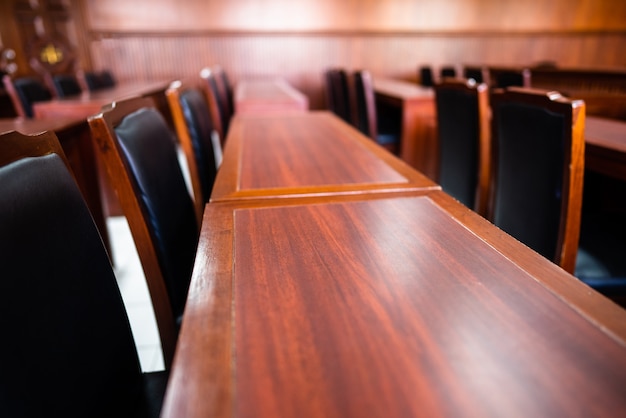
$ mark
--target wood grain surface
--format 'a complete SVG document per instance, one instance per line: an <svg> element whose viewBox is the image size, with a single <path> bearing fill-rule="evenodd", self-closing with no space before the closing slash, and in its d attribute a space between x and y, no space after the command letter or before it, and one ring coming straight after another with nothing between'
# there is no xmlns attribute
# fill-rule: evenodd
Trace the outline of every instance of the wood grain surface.
<svg viewBox="0 0 626 418"><path fill-rule="evenodd" d="M391 197L336 196L326 204L309 200L283 202L208 204L198 258L165 407L165 416L340 416L604 416L626 408L626 312L441 192L432 192L429 196Z"/></svg>
<svg viewBox="0 0 626 418"><path fill-rule="evenodd" d="M347 124L328 112L307 112L294 114L257 117L247 116L237 116L233 119L224 152L224 156L211 197L211 202L236 199L263 198L373 192L392 192L410 190L434 190L440 187L433 182L417 172Z"/></svg>

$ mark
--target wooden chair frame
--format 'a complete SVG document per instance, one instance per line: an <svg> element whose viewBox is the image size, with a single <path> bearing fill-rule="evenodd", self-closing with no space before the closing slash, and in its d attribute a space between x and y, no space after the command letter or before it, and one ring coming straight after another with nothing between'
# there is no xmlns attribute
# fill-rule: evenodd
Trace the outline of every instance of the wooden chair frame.
<svg viewBox="0 0 626 418"><path fill-rule="evenodd" d="M122 208L126 216L141 262L150 294L159 331L166 370L170 368L177 341L177 331L168 293L151 233L134 186L127 174L126 165L121 156L122 152L118 142L115 129L126 116L135 111L147 107L156 109L154 102L151 98L135 98L117 103L113 103L104 109L103 112L88 119L93 139L96 143L110 181L114 187Z"/></svg>
<svg viewBox="0 0 626 418"><path fill-rule="evenodd" d="M475 202L473 209L478 213L484 217L487 212L487 208L489 196L489 188L491 173L491 129L490 122L491 112L489 104L489 91L487 83L476 83L473 79L455 78L457 79L447 78L435 85L435 90L456 90L465 92L476 96L478 108L478 125L479 153L477 186Z"/></svg>
<svg viewBox="0 0 626 418"><path fill-rule="evenodd" d="M540 107L551 112L562 114L565 118L566 133L565 154L563 162L561 207L560 212L560 221L554 262L570 273L574 272L578 248L582 203L582 194L584 171L584 157L585 141L584 137L585 117L585 103L581 100L572 100L564 97L558 92L516 87L510 87L504 90L496 89L490 97L491 104L493 108L503 102L520 102ZM493 220L494 212L495 186L498 163L497 159L498 147L496 121L492 119L492 166L490 184L490 196L488 208L488 219Z"/></svg>
<svg viewBox="0 0 626 418"><path fill-rule="evenodd" d="M204 196L198 167L192 140L180 101L181 94L188 90L195 89L203 93L208 103L208 97L206 97L206 91L199 86L200 83L194 83L187 81L174 81L165 92L170 108L178 138L186 158L191 180L194 199L194 206L199 229L200 227L204 210L205 202L209 200L210 196Z"/></svg>

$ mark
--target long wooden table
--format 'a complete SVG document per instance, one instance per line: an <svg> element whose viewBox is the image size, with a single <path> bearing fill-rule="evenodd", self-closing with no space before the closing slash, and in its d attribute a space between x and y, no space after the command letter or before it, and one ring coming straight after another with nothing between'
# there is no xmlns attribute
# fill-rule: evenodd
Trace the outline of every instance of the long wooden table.
<svg viewBox="0 0 626 418"><path fill-rule="evenodd" d="M591 116L587 116L585 123L585 166L591 170L615 178L626 181L626 122L619 120L609 119Z"/></svg>
<svg viewBox="0 0 626 418"><path fill-rule="evenodd" d="M388 188L385 181L406 185L424 178L401 163L394 163L387 152L375 152L356 132L334 116L322 112L311 115L236 119L228 140L215 198L206 206L192 280L162 415L168 417L507 416L603 416L626 410L626 311L433 186ZM327 184L311 180L321 172L336 177ZM320 170L317 164L329 162L331 170ZM367 174L369 181L352 181ZM392 179L401 172L406 181Z"/></svg>
<svg viewBox="0 0 626 418"><path fill-rule="evenodd" d="M101 111L102 106L117 101L136 96L149 97L153 97L158 107L162 110L168 110L164 112L166 117L169 112L165 98L164 93L171 81L153 81L151 82L132 82L120 84L113 87L91 92L86 91L79 95L55 99L48 101L34 103L33 107L35 118L78 117L86 118Z"/></svg>
<svg viewBox="0 0 626 418"><path fill-rule="evenodd" d="M399 156L407 163L432 179L437 178L437 167L436 158L438 154L438 146L436 126L436 112L434 90L407 81L379 78L375 77L374 82L375 97L379 107L389 106L401 112L401 140Z"/></svg>
<svg viewBox="0 0 626 418"><path fill-rule="evenodd" d="M109 253L112 255L105 217L105 212L98 174L98 168L95 153L94 146L86 119L82 118L66 118L61 117L52 119L28 119L24 118L0 119L0 133L13 130L29 135L51 130L56 134L69 162L79 187L84 197Z"/></svg>
<svg viewBox="0 0 626 418"><path fill-rule="evenodd" d="M441 191L418 195L393 196L382 194L332 196L328 198L276 199L211 203L206 207L194 272L163 411L163 417L258 417L555 416L611 416L626 409L626 312L572 276L484 220Z"/></svg>
<svg viewBox="0 0 626 418"><path fill-rule="evenodd" d="M393 192L410 190L441 189L435 183L399 160L330 112L321 111L257 116L236 115L232 121L224 151L223 160L216 179L211 197L211 202L238 199L249 199L282 197L286 198L307 195L351 194L376 191L381 192Z"/></svg>
<svg viewBox="0 0 626 418"><path fill-rule="evenodd" d="M235 113L240 114L264 114L307 111L309 107L308 97L303 94L288 84L285 80L272 78L270 79L264 79L244 80L238 83L235 90L234 99Z"/></svg>

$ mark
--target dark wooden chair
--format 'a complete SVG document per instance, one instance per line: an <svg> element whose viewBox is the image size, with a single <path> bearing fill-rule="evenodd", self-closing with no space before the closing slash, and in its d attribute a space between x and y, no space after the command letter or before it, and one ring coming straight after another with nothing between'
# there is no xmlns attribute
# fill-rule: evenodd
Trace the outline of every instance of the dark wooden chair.
<svg viewBox="0 0 626 418"><path fill-rule="evenodd" d="M332 69L327 69L324 74L327 96L327 105L330 111L331 111L345 121L352 124L354 119L351 98L348 73L344 69L334 68Z"/></svg>
<svg viewBox="0 0 626 418"><path fill-rule="evenodd" d="M418 76L419 84L425 87L432 87L434 86L434 82L432 68L429 66L421 66L418 70Z"/></svg>
<svg viewBox="0 0 626 418"><path fill-rule="evenodd" d="M54 87L55 91L57 97L62 98L75 95L82 93L82 89L78 79L74 74L58 74L52 76L52 83Z"/></svg>
<svg viewBox="0 0 626 418"><path fill-rule="evenodd" d="M463 66L463 77L467 79L473 79L477 83L483 83L490 84L486 73L489 71L485 68L480 66Z"/></svg>
<svg viewBox="0 0 626 418"><path fill-rule="evenodd" d="M192 185L197 219L200 227L205 205L209 200L221 158L221 146L219 137L213 126L208 103L204 90L188 82L176 81L170 85L166 92L177 135L186 157Z"/></svg>
<svg viewBox="0 0 626 418"><path fill-rule="evenodd" d="M207 97L210 112L214 127L218 133L222 145L225 144L227 134L227 130L232 116L228 110L227 102L221 96L220 90L217 79L217 75L210 67L205 67L200 72L200 76L204 81L204 86Z"/></svg>
<svg viewBox="0 0 626 418"><path fill-rule="evenodd" d="M584 130L585 102L563 98L559 93L512 87L504 90L495 90L490 97L492 112L492 181L490 187L491 195L488 217L499 227L571 273L574 271L579 240L584 166Z"/></svg>
<svg viewBox="0 0 626 418"><path fill-rule="evenodd" d="M228 120L232 119L234 112L233 90L228 76L221 66L216 65L212 67L214 75L215 74L217 85L221 100L224 102L224 106L226 110L228 116Z"/></svg>
<svg viewBox="0 0 626 418"><path fill-rule="evenodd" d="M380 122L375 100L373 81L369 71L365 70L360 70L353 73L353 90L354 106L355 110L353 123L362 133L371 138L383 147L393 153L398 151L400 139L401 124L385 123L383 130Z"/></svg>
<svg viewBox="0 0 626 418"><path fill-rule="evenodd" d="M5 203L0 206L0 251L2 255L2 273L0 277L0 306L2 331L6 341L0 345L0 354L4 360L0 375L2 415L9 417L114 417L142 417L159 415L167 379L167 372L142 373L128 319L113 270L100 236L54 134L48 132L33 137L11 132L0 135L0 199Z"/></svg>
<svg viewBox="0 0 626 418"><path fill-rule="evenodd" d="M178 326L183 313L197 244L198 229L192 200L187 188L178 159L176 141L165 120L155 107L154 102L148 98L133 98L111 104L103 113L88 118L93 137L110 181L119 199L122 210L127 219L142 265L150 293L161 340L166 367L171 363L178 332Z"/></svg>
<svg viewBox="0 0 626 418"><path fill-rule="evenodd" d="M438 182L446 192L468 207L484 216L486 212L490 169L490 114L487 84L478 84L473 80L448 78L435 85L435 95L438 133L439 155L439 171Z"/></svg>
<svg viewBox="0 0 626 418"><path fill-rule="evenodd" d="M445 78L456 78L457 76L457 72L455 67L453 66L444 66L440 68L440 79L442 80Z"/></svg>
<svg viewBox="0 0 626 418"><path fill-rule="evenodd" d="M504 88L516 86L530 88L531 86L531 71L526 68L517 69L501 68L488 68L490 83L492 88Z"/></svg>
<svg viewBox="0 0 626 418"><path fill-rule="evenodd" d="M30 118L34 117L33 103L41 101L47 101L52 99L52 95L49 90L43 82L33 77L25 77L13 79L8 75L4 75L3 82L5 88L10 97L16 112L20 117Z"/></svg>
<svg viewBox="0 0 626 418"><path fill-rule="evenodd" d="M82 88L86 90L93 91L114 87L117 83L110 70L94 71L84 71L80 70L78 74L78 78Z"/></svg>

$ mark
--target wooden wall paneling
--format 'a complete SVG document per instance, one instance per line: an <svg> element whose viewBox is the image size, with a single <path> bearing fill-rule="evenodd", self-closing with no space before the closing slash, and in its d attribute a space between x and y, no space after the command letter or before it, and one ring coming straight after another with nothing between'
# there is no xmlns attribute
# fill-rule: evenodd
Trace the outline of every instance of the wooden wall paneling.
<svg viewBox="0 0 626 418"><path fill-rule="evenodd" d="M562 67L626 67L626 56L620 53L626 43L626 33L606 34L574 34L533 34L529 35L471 34L398 35L384 34L241 34L155 35L147 36L118 34L114 37L97 39L91 43L94 65L101 68L110 67L119 79L148 80L195 76L202 66L220 64L234 82L242 78L270 76L281 76L310 97L311 108L318 109L324 106L322 83L322 72L329 66L339 66L352 70L359 68L370 70L374 76L394 77L415 80L417 66L428 62L435 68L448 64L480 63L490 65L527 65L546 60L556 61Z"/></svg>

